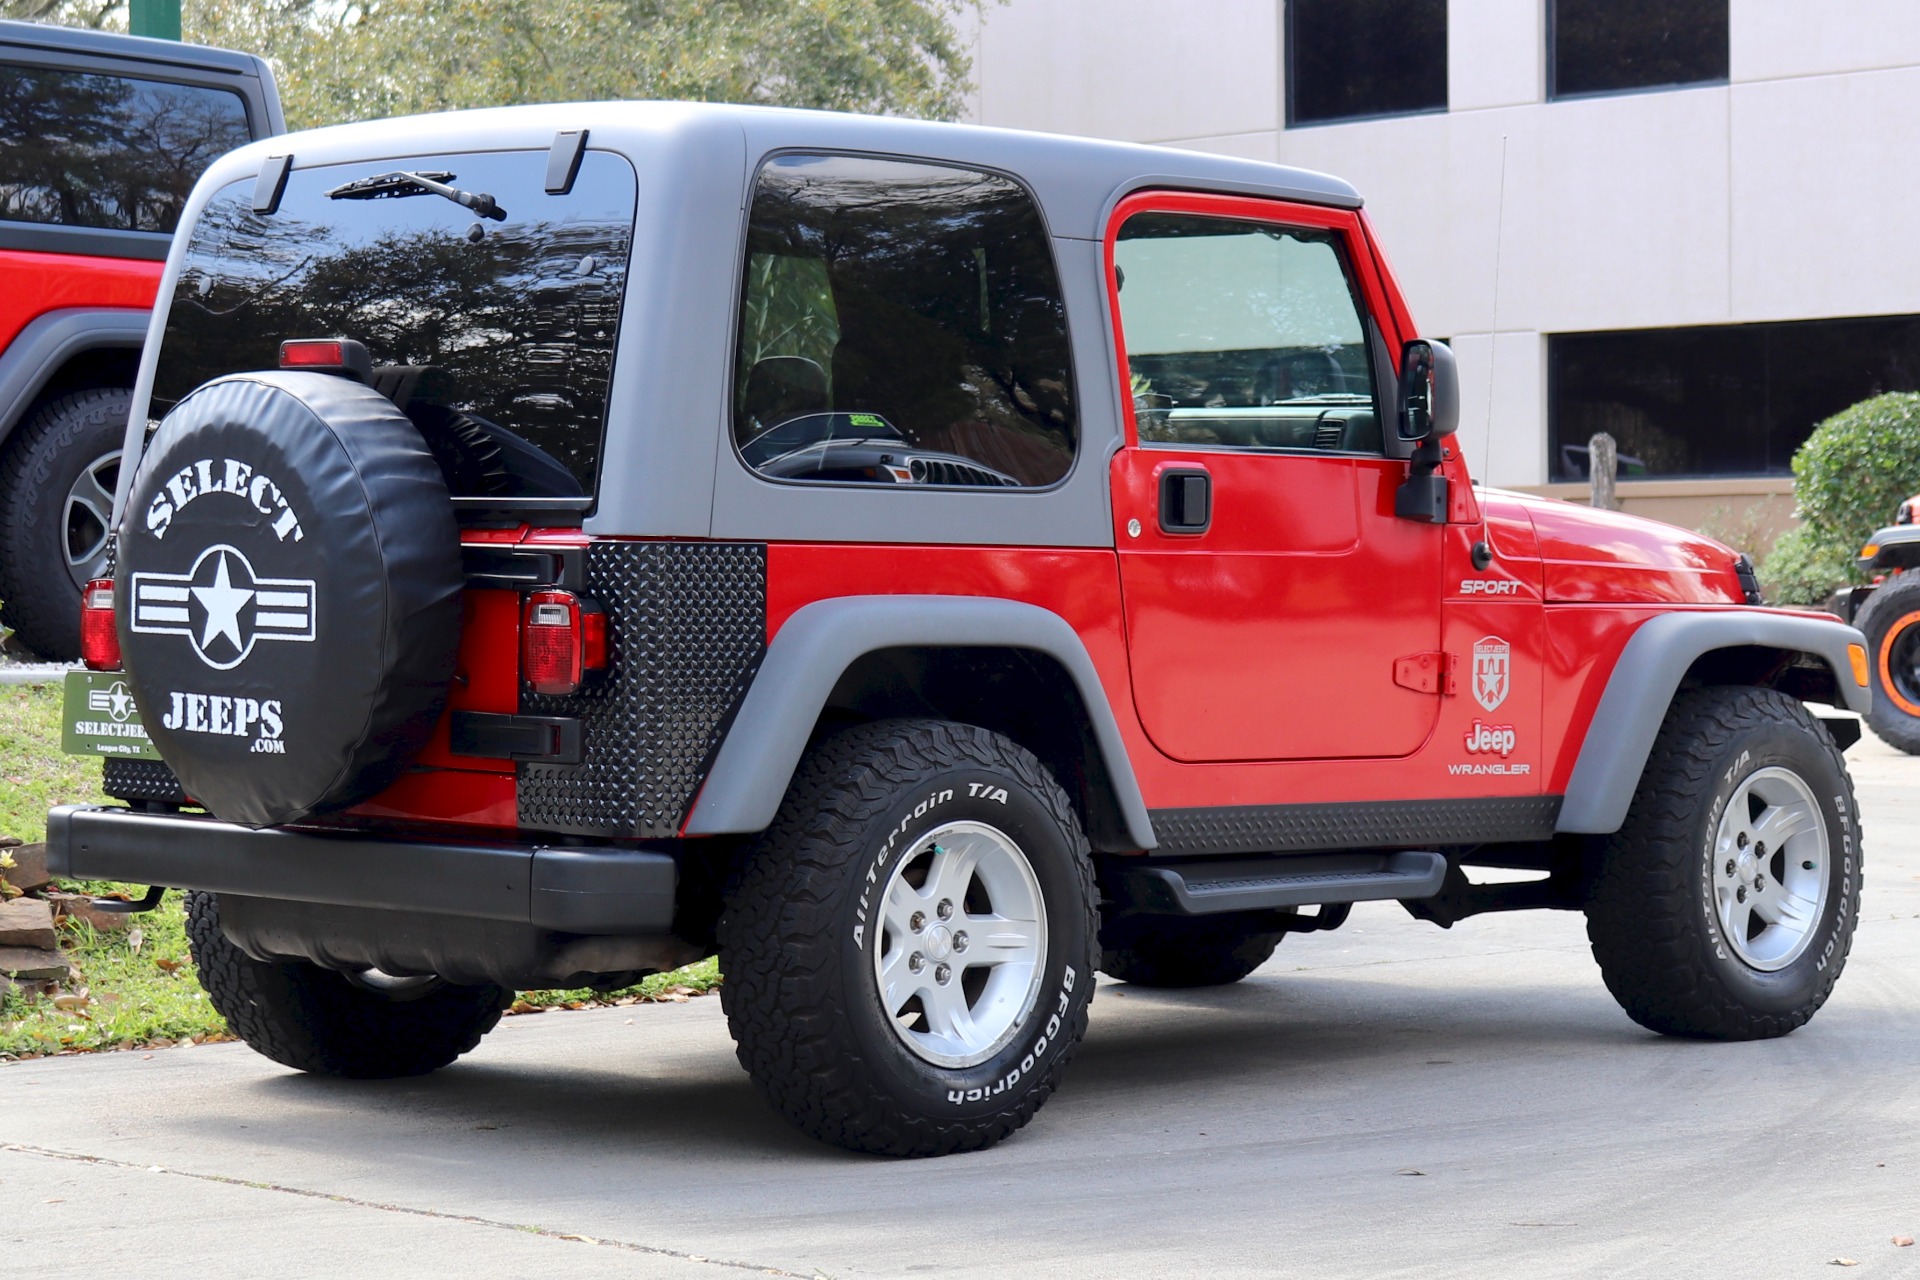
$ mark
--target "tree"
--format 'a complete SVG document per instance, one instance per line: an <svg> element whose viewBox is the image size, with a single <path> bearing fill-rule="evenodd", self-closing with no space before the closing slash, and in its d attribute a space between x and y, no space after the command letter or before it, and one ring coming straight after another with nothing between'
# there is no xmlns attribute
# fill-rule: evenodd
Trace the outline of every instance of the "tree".
<svg viewBox="0 0 1920 1280"><path fill-rule="evenodd" d="M957 23L980 10L984 0L363 0L184 0L183 27L187 40L259 52L274 62L289 123L294 128L399 114L542 101L659 98L741 102L944 118L959 112L971 65ZM127 0L0 0L0 16L125 29Z"/></svg>

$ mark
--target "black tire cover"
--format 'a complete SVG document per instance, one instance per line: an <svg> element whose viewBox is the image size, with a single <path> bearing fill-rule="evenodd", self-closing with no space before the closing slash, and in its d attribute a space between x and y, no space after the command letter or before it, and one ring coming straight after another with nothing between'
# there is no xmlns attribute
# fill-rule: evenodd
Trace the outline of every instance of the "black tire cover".
<svg viewBox="0 0 1920 1280"><path fill-rule="evenodd" d="M444 704L459 641L462 577L457 523L444 479L420 434L394 404L369 387L331 374L274 371L228 376L205 384L179 403L157 427L133 480L119 530L115 597L125 666L145 727L188 794L220 818L255 828L350 806L388 786L423 747Z"/></svg>

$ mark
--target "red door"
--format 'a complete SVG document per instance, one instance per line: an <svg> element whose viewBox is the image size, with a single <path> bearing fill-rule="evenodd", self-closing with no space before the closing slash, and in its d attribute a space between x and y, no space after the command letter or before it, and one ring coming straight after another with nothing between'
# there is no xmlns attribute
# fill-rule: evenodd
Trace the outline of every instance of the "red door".
<svg viewBox="0 0 1920 1280"><path fill-rule="evenodd" d="M1440 650L1442 528L1394 517L1394 496L1408 465L1386 456L1385 312L1352 214L1237 198L1150 194L1122 204L1108 236L1124 375L1135 411L1128 444L1113 462L1113 494L1135 702L1146 731L1164 754L1191 762L1407 756L1418 749L1434 729L1440 698L1396 683L1396 660Z"/></svg>

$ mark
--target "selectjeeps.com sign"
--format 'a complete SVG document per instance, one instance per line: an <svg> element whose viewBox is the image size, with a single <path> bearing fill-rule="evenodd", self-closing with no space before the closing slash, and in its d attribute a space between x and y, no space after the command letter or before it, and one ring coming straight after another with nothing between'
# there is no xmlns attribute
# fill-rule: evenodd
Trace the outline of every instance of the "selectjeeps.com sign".
<svg viewBox="0 0 1920 1280"><path fill-rule="evenodd" d="M123 674L115 672L73 671L65 677L62 747L68 753L147 759L160 759L145 729Z"/></svg>

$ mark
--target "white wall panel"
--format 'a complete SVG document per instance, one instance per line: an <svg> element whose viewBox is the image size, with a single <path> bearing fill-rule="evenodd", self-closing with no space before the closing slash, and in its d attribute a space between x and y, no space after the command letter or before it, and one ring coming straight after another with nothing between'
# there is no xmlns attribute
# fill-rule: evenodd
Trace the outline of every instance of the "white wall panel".
<svg viewBox="0 0 1920 1280"><path fill-rule="evenodd" d="M1452 342L1461 379L1461 423L1455 441L1476 480L1493 485L1527 485L1543 483L1547 475L1544 384L1544 339L1535 332L1503 332L1496 336L1483 333L1456 336ZM1489 415L1489 385L1493 410Z"/></svg>
<svg viewBox="0 0 1920 1280"><path fill-rule="evenodd" d="M1907 70L1740 85L1732 89L1734 109L1732 194L1734 311L1736 319L1751 320L1920 312L1920 71Z"/></svg>
<svg viewBox="0 0 1920 1280"><path fill-rule="evenodd" d="M1149 142L1250 133L1275 128L1280 118L1278 0L1185 0L1176 6L1159 0L1016 0L1008 6L988 6L975 62L979 119L986 124Z"/></svg>
<svg viewBox="0 0 1920 1280"><path fill-rule="evenodd" d="M1541 101L1544 89L1544 0L1455 0L1448 9L1449 108L1455 112Z"/></svg>
<svg viewBox="0 0 1920 1280"><path fill-rule="evenodd" d="M1730 0L1730 71L1733 82L1906 66L1920 63L1920 7L1912 0Z"/></svg>

